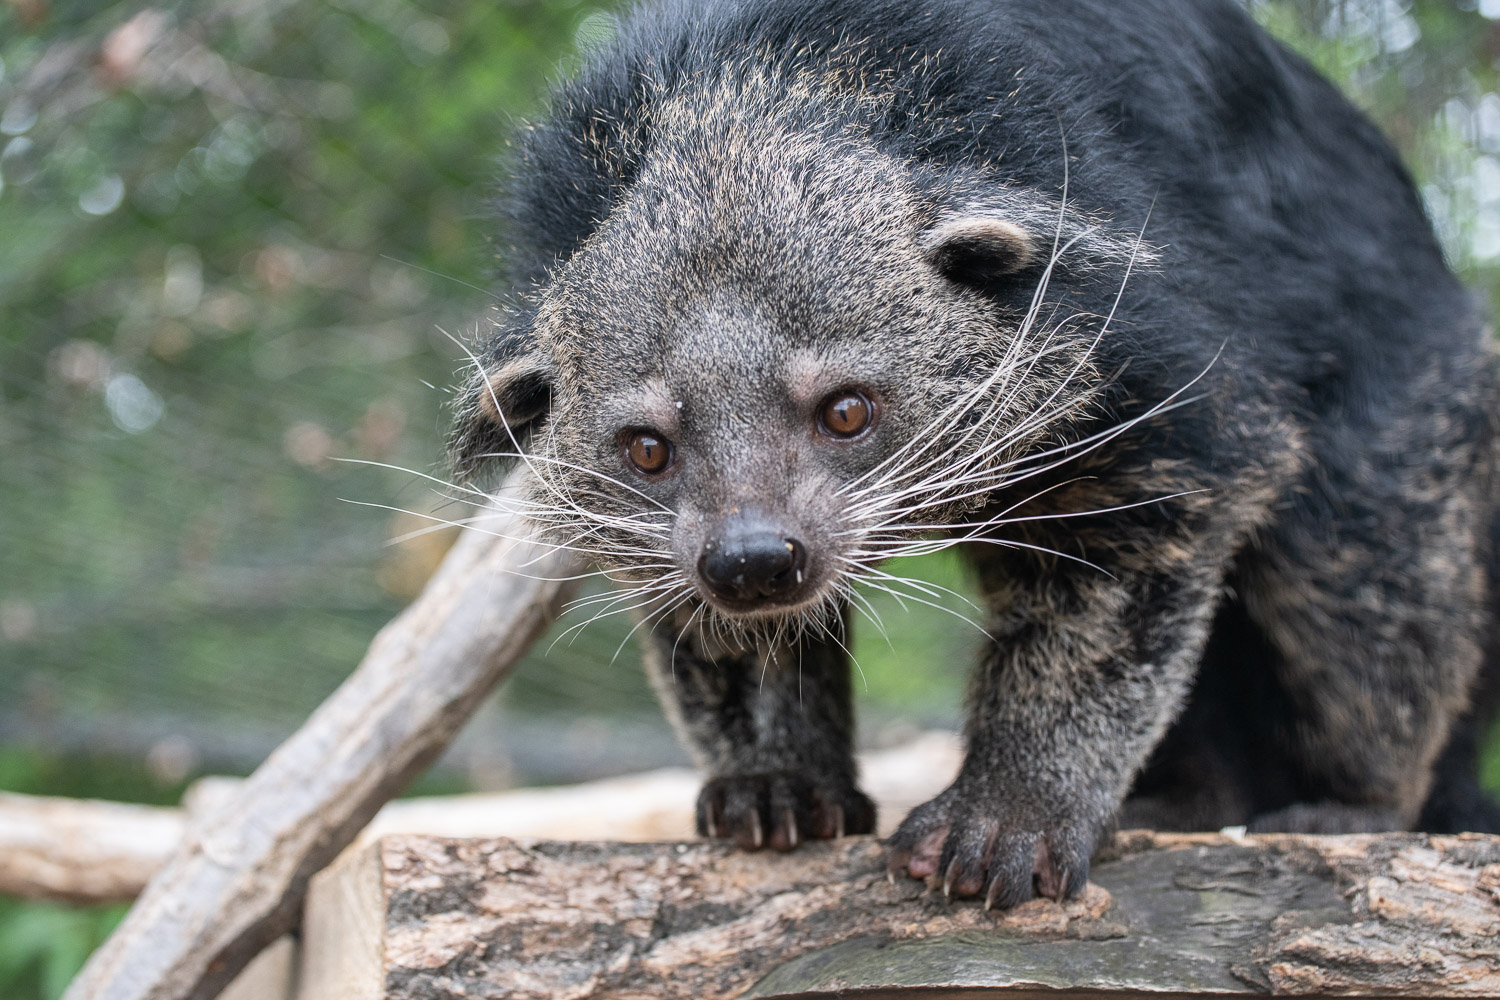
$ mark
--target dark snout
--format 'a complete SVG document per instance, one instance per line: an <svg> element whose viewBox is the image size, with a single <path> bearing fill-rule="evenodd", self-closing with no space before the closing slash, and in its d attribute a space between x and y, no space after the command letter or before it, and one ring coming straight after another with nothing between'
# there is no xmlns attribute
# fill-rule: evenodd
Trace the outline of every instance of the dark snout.
<svg viewBox="0 0 1500 1000"><path fill-rule="evenodd" d="M746 513L735 513L726 517L717 530L705 543L698 564L699 576L714 596L733 605L749 606L792 603L799 597L805 583L807 557L804 545L788 531L765 516Z"/></svg>

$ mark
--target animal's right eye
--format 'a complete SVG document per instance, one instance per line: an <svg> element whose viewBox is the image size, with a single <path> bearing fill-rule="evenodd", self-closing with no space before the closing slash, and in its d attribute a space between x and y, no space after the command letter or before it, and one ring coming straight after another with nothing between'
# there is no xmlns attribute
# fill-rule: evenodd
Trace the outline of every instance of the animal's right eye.
<svg viewBox="0 0 1500 1000"><path fill-rule="evenodd" d="M672 447L669 441L653 432L645 430L629 431L624 443L624 448L626 456L635 469L645 475L656 475L664 471L670 466L672 459Z"/></svg>
<svg viewBox="0 0 1500 1000"><path fill-rule="evenodd" d="M851 440L860 436L871 426L876 414L875 403L862 392L856 389L847 389L837 392L825 399L819 411L819 429L826 435L838 439Z"/></svg>

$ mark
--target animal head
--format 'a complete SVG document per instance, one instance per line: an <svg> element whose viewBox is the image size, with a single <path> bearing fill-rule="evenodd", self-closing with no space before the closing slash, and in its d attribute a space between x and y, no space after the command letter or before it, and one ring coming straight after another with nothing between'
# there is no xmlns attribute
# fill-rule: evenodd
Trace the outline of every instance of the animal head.
<svg viewBox="0 0 1500 1000"><path fill-rule="evenodd" d="M1128 266L1135 244L1068 210L1060 194L1019 187L978 166L934 167L884 148L870 137L880 95L742 74L657 101L640 133L629 178L584 240L527 288L522 305L497 320L491 350L478 362L454 441L461 469L491 458L526 462L535 472L527 507L555 544L574 548L643 587L646 611L691 607L742 629L831 621L854 582L887 556L909 551L937 526L954 525L1035 470L1062 421L1088 404L1097 386L1089 348L1108 318L1101 310L1072 310L1047 292Z"/></svg>

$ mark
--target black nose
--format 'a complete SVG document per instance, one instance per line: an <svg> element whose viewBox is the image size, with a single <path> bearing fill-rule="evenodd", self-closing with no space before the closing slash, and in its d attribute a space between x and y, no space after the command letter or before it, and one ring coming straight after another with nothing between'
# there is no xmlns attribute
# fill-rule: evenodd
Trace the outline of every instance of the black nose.
<svg viewBox="0 0 1500 1000"><path fill-rule="evenodd" d="M707 542L699 561L699 575L716 596L736 602L754 602L787 598L802 586L806 562L805 549L798 539L786 537L779 531L762 526L730 528Z"/></svg>

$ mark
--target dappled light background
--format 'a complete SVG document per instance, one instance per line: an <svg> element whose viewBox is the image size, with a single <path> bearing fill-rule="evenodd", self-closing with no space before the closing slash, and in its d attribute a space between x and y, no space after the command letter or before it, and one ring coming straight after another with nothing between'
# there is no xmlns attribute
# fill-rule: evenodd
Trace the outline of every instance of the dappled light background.
<svg viewBox="0 0 1500 1000"><path fill-rule="evenodd" d="M450 393L494 262L485 205L506 135L539 108L544 85L611 29L610 6L577 0L463 3L444 0L224 0L158 5L9 0L0 10L0 789L174 803L189 780L206 773L248 773L357 663L375 630L416 593L452 538L448 529L391 542L463 512L416 472L440 475ZM1380 121L1411 162L1453 262L1481 295L1500 296L1500 0L1275 0L1251 5L1257 17L1333 76ZM422 786L428 792L566 780L683 761L640 675L628 623L617 618L542 644ZM876 600L890 641L866 626L858 637L863 741L888 744L925 726L953 723L976 634L963 601L934 588L931 606ZM119 912L0 903L0 997L53 997ZM944 587L965 587L955 563L934 558L909 571Z"/></svg>

